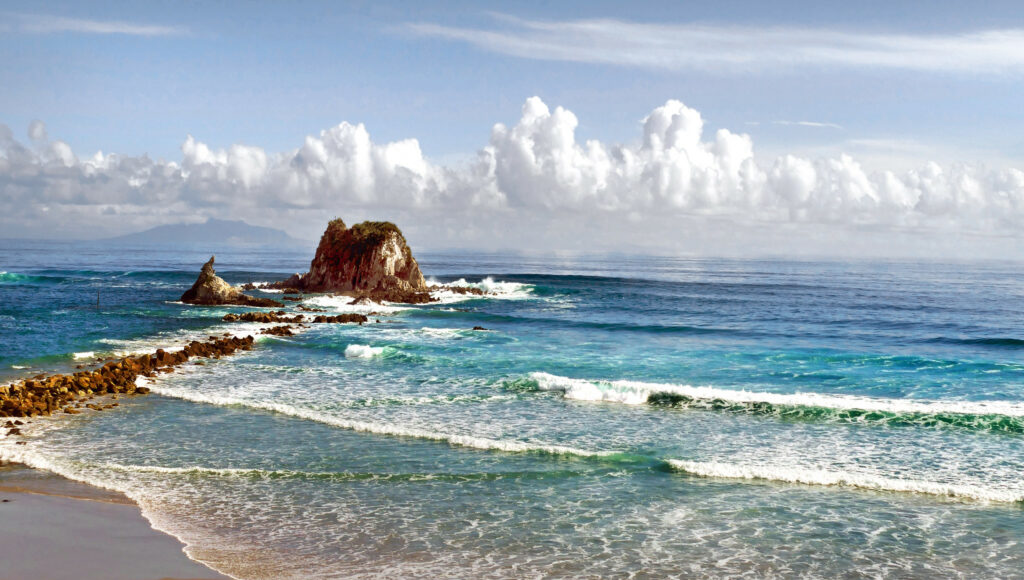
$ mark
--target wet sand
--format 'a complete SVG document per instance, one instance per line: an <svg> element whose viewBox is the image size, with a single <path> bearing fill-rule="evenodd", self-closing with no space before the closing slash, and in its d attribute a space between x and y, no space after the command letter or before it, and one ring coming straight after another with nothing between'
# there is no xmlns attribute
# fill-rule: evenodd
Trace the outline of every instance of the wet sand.
<svg viewBox="0 0 1024 580"><path fill-rule="evenodd" d="M189 559L182 550L183 545L175 538L152 529L136 505L123 495L74 482L54 475L15 464L0 466L0 566L0 580L100 580L219 579L228 578Z"/></svg>

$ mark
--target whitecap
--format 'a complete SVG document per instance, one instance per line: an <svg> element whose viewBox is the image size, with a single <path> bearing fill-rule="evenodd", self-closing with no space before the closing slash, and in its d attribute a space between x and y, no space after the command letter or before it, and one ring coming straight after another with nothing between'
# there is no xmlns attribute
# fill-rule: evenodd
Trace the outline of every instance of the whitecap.
<svg viewBox="0 0 1024 580"><path fill-rule="evenodd" d="M382 355L384 352L384 347L374 347L366 345L351 344L346 347L343 355L348 358L371 358Z"/></svg>
<svg viewBox="0 0 1024 580"><path fill-rule="evenodd" d="M388 314L410 309L414 306L408 305L386 304L377 304L373 303L365 304L350 304L354 298L347 296L319 295L303 299L303 304L321 307L334 311L344 313L357 313L364 314L377 313Z"/></svg>
<svg viewBox="0 0 1024 580"><path fill-rule="evenodd" d="M563 392L567 398L588 401L604 401L628 404L645 404L651 395L661 393L679 395L705 401L719 400L741 404L767 403L773 405L815 407L829 409L897 413L991 415L1015 417L1024 417L1024 403L1005 401L971 401L879 398L852 395L811 393L794 393L788 394L725 389L714 387L656 383L622 380L610 381L575 379L542 372L534 372L529 375L542 390Z"/></svg>
<svg viewBox="0 0 1024 580"><path fill-rule="evenodd" d="M469 282L463 278L450 283L441 283L431 280L428 285L435 286L440 289L432 292L432 296L439 299L440 303L445 304L480 298L515 300L532 299L534 287L528 284L514 282L496 281L491 277L487 277L479 282ZM449 288L472 288L480 290L487 294L483 296L470 294L464 294L449 290Z"/></svg>
<svg viewBox="0 0 1024 580"><path fill-rule="evenodd" d="M72 358L75 360L92 359L96 356L94 351L85 351L81 352L76 352L72 354Z"/></svg>

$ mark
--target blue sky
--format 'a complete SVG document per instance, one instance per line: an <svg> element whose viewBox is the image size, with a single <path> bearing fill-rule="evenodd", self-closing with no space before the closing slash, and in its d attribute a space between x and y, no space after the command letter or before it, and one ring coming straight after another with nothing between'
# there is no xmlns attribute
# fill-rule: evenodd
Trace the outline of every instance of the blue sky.
<svg viewBox="0 0 1024 580"><path fill-rule="evenodd" d="M411 34L406 25L428 23L485 30L508 28L494 13L549 21L605 18L646 23L698 23L723 25L809 27L862 32L943 34L1024 26L1024 14L1014 2L968 5L961 2L907 3L893 2L817 2L521 3L489 7L482 3L243 3L7 3L0 18L10 26L2 35L0 110L4 122L20 133L32 119L44 119L50 131L79 150L98 150L176 158L186 133L217 147L243 141L277 151L293 147L306 135L345 120L365 123L377 140L417 137L430 157L473 153L485 139L492 123L513 121L523 99L533 95L573 110L581 120L579 136L620 142L635 137L637 123L653 107L673 97L701 111L712 126L752 133L760 147L776 150L833 144L860 139L912 141L976 158L983 152L1004 159L1024 158L1024 116L1019 113L1022 74L889 70L861 67L734 71L668 70L619 65L534 60L505 55L463 43ZM170 34L151 36L25 30L22 14L44 21L59 18L123 22L174 28ZM774 121L808 121L836 124L842 129L770 124Z"/></svg>
<svg viewBox="0 0 1024 580"><path fill-rule="evenodd" d="M415 138L425 160L434 166L463 170L491 140L494 124L517 125L527 98L538 96L552 111L560 106L574 115L576 144L596 139L609 150L619 144L640 146L642 122L657 108L675 99L701 114L706 142L721 128L750 137L755 158L768 177L776 159L790 154L816 163L849 154L866 173L913 170L933 161L946 168L965 163L997 170L1024 166L1024 124L1019 95L1024 94L1024 13L1016 3L908 2L725 2L528 2L490 5L477 2L221 3L67 2L2 3L0 16L0 122L10 128L14 140L32 149L28 128L33 119L45 122L47 141L63 141L82 160L98 151L184 164L182 146L189 135L214 152L239 144L276 154L300 149L305 139L344 122L364 125L375 145ZM138 215L140 226L160 221L117 200L102 209ZM516 206L513 186L503 188L498 168L498 204ZM5 203L14 204L27 194L9 177ZM358 212L373 213L374 204L363 194ZM200 215L214 215L213 204L193 204ZM100 194L82 193L96 205L104 202ZM293 217L292 230L313 219ZM388 197L377 179L373 196ZM38 163L57 153L38 152ZM696 205L685 202L687 217Z"/></svg>

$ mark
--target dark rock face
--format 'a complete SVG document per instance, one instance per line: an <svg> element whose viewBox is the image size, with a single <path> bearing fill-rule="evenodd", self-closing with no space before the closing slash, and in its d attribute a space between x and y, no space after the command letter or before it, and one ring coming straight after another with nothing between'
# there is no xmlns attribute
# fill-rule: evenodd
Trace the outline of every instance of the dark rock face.
<svg viewBox="0 0 1024 580"><path fill-rule="evenodd" d="M382 301L420 303L432 301L425 280L400 230L391 222L364 222L348 228L340 218L331 221L321 239L308 273L296 274L287 280L274 284L276 288L301 290L307 292L338 292L358 297L365 297L377 302Z"/></svg>
<svg viewBox="0 0 1024 580"><path fill-rule="evenodd" d="M262 307L279 307L284 305L276 301L264 298L257 298L246 295L217 276L213 267L215 257L211 257L209 261L202 267L200 274L193 286L181 296L181 301L188 304L201 305L236 305Z"/></svg>

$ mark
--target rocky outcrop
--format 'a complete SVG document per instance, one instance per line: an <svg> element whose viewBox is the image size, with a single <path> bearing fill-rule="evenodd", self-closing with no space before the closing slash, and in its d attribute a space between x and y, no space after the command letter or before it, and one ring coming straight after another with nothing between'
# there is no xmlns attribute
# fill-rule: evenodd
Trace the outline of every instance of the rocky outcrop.
<svg viewBox="0 0 1024 580"><path fill-rule="evenodd" d="M119 394L145 394L150 391L147 387L135 385L138 376L152 377L155 373L169 372L193 357L207 357L216 358L232 354L238 350L251 350L254 340L251 335L244 338L214 338L208 342L193 341L176 353L159 349L154 353L112 361L93 371L83 371L65 375L60 374L49 376L41 375L12 384L0 387L0 417L31 417L50 414L62 411L67 414L79 414L82 407L97 411L114 407L117 403L102 405L83 403L97 396L109 395L113 399ZM19 435L19 430L12 433L9 429L7 435ZM16 420L11 426L22 424Z"/></svg>
<svg viewBox="0 0 1024 580"><path fill-rule="evenodd" d="M228 313L221 319L227 322L285 323L293 324L306 322L303 314L290 317L284 316L284 311L276 312L249 312L241 314ZM333 316L318 315L308 322L315 323L365 323L369 318L365 315L356 313L347 313Z"/></svg>
<svg viewBox="0 0 1024 580"><path fill-rule="evenodd" d="M285 311L278 311L276 312L248 312L240 314L229 313L222 318L226 322L245 322L268 323L299 323L303 321L303 315L297 315L290 317L285 316Z"/></svg>
<svg viewBox="0 0 1024 580"><path fill-rule="evenodd" d="M424 278L400 230L391 222L364 222L348 228L340 218L330 222L322 237L307 274L296 274L287 280L274 284L275 288L314 292L335 292L379 302L422 303L432 301Z"/></svg>
<svg viewBox="0 0 1024 580"><path fill-rule="evenodd" d="M356 313L347 313L334 316L330 316L320 315L315 317L312 321L314 323L353 323L362 324L368 322L368 317L364 315Z"/></svg>
<svg viewBox="0 0 1024 580"><path fill-rule="evenodd" d="M248 296L216 275L213 265L215 259L212 255L210 259L202 268L200 274L193 286L180 297L181 302L196 305L234 305L264 307L281 307L283 304L273 300Z"/></svg>

